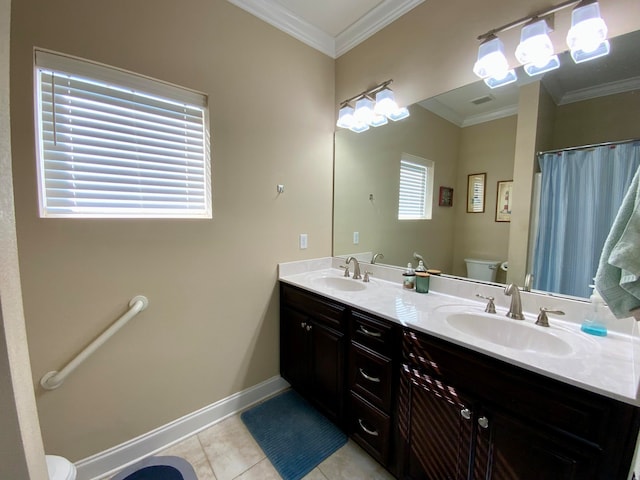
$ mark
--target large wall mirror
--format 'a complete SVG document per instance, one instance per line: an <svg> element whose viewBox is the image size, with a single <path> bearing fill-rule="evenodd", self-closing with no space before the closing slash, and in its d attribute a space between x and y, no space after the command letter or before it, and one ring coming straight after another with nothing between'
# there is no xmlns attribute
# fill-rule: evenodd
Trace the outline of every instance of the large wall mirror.
<svg viewBox="0 0 640 480"><path fill-rule="evenodd" d="M523 262L531 272L536 246L550 235L538 237L540 199L534 187L531 204L534 211L524 224L512 221L510 199L517 140L525 136L537 136L541 127L545 131L540 150L554 150L640 138L640 35L640 30L611 39L611 55L577 65L566 55L561 57L562 67L539 78L529 77L519 70L519 83L492 90L481 81L409 106L411 116L404 120L358 134L345 130L335 132L335 153L333 252L335 256L356 255L363 261L371 261L373 254L382 253L378 263L399 266L418 263L413 253L422 255L429 267L440 269L446 274L481 281L507 282L509 273L511 228L524 230ZM430 212L427 219L398 220L398 204L400 163L404 154L433 165L433 183ZM522 94L536 81L542 85L537 89L546 99L540 102L538 122L524 122L520 115L526 98ZM468 214L468 177L479 173L484 174L484 211ZM543 291L586 298L589 291L563 291L563 287L538 287ZM482 271L491 270L496 276L487 279L471 272L465 259L482 261L474 265ZM534 186L539 162L532 152L533 173L525 181ZM565 260L559 268L571 270L584 259L575 258L573 266ZM603 193L615 187L605 181L597 186ZM594 235L586 226L583 239ZM554 231L552 235L563 236L563 231Z"/></svg>

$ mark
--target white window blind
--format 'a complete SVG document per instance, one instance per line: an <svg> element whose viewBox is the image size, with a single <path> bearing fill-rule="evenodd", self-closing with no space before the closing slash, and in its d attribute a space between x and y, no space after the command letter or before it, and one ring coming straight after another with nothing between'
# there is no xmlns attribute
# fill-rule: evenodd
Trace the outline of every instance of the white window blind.
<svg viewBox="0 0 640 480"><path fill-rule="evenodd" d="M49 52L36 51L35 60L40 211L42 217L138 217L161 218L212 218L210 148L209 143L207 97L202 94L117 69Z"/></svg>
<svg viewBox="0 0 640 480"><path fill-rule="evenodd" d="M433 172L433 162L404 154L400 164L400 176L399 197L398 220L431 219L432 208L431 199L432 195L433 175L428 172ZM412 161L406 159L411 157L416 160L420 160L428 166Z"/></svg>

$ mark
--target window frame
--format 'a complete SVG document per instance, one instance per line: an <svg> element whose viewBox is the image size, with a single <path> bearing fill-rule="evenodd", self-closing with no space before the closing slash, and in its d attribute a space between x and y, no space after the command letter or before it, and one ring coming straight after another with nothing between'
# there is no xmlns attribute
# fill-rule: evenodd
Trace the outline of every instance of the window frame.
<svg viewBox="0 0 640 480"><path fill-rule="evenodd" d="M435 161L405 153L402 153L400 161L400 168L398 198L398 221L424 220L428 220L432 219L433 211L433 191L435 167ZM404 164L409 169L424 171L423 179L424 187L421 212L418 214L413 214L403 213L402 209L403 189L402 176Z"/></svg>
<svg viewBox="0 0 640 480"><path fill-rule="evenodd" d="M34 91L34 113L39 212L41 218L152 218L175 219L213 219L212 190L212 167L208 99L206 94L125 70L84 59L35 47L33 59ZM99 197L113 196L117 200L119 194L126 198L127 188L110 190L103 186L95 206L53 206L47 191L47 174L53 172L44 164L53 149L46 150L44 134L48 131L43 125L43 83L41 79L48 71L72 79L87 79L106 91L132 93L134 107L136 101L145 98L149 102L158 102L158 104L197 112L196 133L194 144L198 151L195 168L202 171L195 176L189 172L175 186L164 190L178 189L177 195L170 195L187 203L184 207L155 205L147 199L141 200L138 206L114 206L116 202L105 200L105 206L98 206ZM149 175L150 169L140 168L138 175L123 175L126 180L147 178L149 183L141 182L147 189L159 188L158 179ZM194 182L202 192L195 196L199 208L193 208L189 203L194 197L189 190ZM135 150L123 148L123 160ZM105 136L113 135L116 130L103 129ZM162 162L161 154L157 163L168 166L172 165L171 161ZM67 203L72 198L73 193L63 197ZM55 98L50 103L49 113L55 106ZM143 101L138 104L146 108L151 104ZM98 148L89 139L88 148ZM135 203L129 194L126 204ZM112 101L117 98L115 94L106 98ZM104 168L109 163L105 162L96 164ZM152 137L162 141L164 136ZM111 107L116 103L105 102ZM93 179L87 173L89 182ZM112 156L116 161L121 157Z"/></svg>

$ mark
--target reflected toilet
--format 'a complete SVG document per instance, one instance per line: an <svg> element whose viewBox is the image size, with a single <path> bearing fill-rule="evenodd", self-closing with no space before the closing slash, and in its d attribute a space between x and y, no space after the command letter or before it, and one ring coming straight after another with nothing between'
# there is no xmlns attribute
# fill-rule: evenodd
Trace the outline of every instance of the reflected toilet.
<svg viewBox="0 0 640 480"><path fill-rule="evenodd" d="M497 269L501 262L500 261L486 260L481 259L465 258L465 260L467 271L467 277L471 279L481 280L495 282Z"/></svg>
<svg viewBox="0 0 640 480"><path fill-rule="evenodd" d="M77 472L75 465L65 458L60 456L50 455L46 455L46 462L49 476L49 480L75 480Z"/></svg>

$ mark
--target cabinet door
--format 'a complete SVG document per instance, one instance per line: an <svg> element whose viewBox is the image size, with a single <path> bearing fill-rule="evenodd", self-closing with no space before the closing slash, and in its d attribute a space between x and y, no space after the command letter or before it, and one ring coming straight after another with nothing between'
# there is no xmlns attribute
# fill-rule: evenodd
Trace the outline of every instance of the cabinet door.
<svg viewBox="0 0 640 480"><path fill-rule="evenodd" d="M311 369L312 393L314 401L319 404L325 414L339 425L343 417L344 398L344 373L345 341L344 334L316 321L311 321L311 340Z"/></svg>
<svg viewBox="0 0 640 480"><path fill-rule="evenodd" d="M573 439L563 434L551 432L520 420L495 410L484 408L476 417L477 429L474 470L474 479L499 480L561 480L578 479L583 480L600 478L598 475L599 449L585 442Z"/></svg>
<svg viewBox="0 0 640 480"><path fill-rule="evenodd" d="M310 336L307 328L311 323L307 316L289 308L283 308L281 314L281 343L280 347L281 359L281 363L280 367L282 376L296 389L303 392L308 390L310 365L309 344L309 340Z"/></svg>
<svg viewBox="0 0 640 480"><path fill-rule="evenodd" d="M466 480L469 476L472 448L473 420L473 404L456 389L438 380L411 370L403 365L400 407L400 415L408 415L409 419L401 419L401 431L405 446L405 456L403 477L418 480Z"/></svg>

